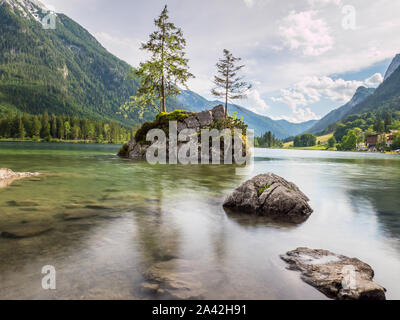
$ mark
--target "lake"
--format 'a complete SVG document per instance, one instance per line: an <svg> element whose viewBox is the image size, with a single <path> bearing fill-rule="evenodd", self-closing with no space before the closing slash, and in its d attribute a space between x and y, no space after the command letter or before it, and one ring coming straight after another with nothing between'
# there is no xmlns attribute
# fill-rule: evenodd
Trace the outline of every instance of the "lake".
<svg viewBox="0 0 400 320"><path fill-rule="evenodd" d="M299 247L321 248L360 259L371 265L375 271L375 281L386 288L388 299L400 299L400 157L394 155L314 151L257 149L254 167L245 177L236 175L235 166L152 166L145 163L121 159L116 156L119 146L101 145L13 143L0 143L0 167L10 168L15 171L38 171L44 174L40 177L17 181L8 187L0 189L0 231L23 223L42 222L51 223L53 230L39 236L22 239L0 238L0 299L147 299L155 297L143 288L144 276L149 268L167 263L172 278L184 273L190 290L201 292L201 296L208 299L327 299L324 295L302 281L298 273L287 270L279 255ZM259 217L226 213L221 206L225 197L241 182L257 174L273 172L298 185L309 198L314 212L307 221L299 225L273 223ZM42 290L42 270L44 265L55 266L57 273L57 290ZM90 206L98 214L88 218L66 220L64 214L67 209ZM31 205L16 205L21 201L29 201Z"/></svg>

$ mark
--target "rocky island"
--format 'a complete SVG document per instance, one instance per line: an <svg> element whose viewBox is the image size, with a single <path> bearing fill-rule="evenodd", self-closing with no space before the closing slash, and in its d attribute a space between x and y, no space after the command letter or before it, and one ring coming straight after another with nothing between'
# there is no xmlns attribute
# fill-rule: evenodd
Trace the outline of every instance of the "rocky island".
<svg viewBox="0 0 400 320"><path fill-rule="evenodd" d="M146 136L149 131L153 129L160 129L165 132L167 139L167 144L166 157L169 158L169 148L172 140L168 136L170 128L169 121L177 121L177 132L178 136L184 129L191 129L200 140L201 134L201 130L206 129L211 130L216 129L221 133L216 139L220 139L219 150L219 160L226 164L225 155L228 149L225 148L227 143L224 136L224 130L227 129L233 132L236 129L242 132L240 137L242 144L243 150L248 151L247 146L246 132L247 127L241 119L230 117L225 117L224 105L218 105L211 110L207 110L197 113L188 112L180 109L170 113L160 113L153 122L146 122L137 130L135 136L126 144L122 147L118 154L121 157L136 160L142 160L146 159L146 153L152 142L146 140ZM206 150L209 157L210 163L212 160L212 155L218 151L210 144L209 149ZM191 141L183 141L177 140L177 149L179 150ZM202 149L201 151L201 140L198 144L198 159L201 160ZM229 150L234 154L234 148Z"/></svg>

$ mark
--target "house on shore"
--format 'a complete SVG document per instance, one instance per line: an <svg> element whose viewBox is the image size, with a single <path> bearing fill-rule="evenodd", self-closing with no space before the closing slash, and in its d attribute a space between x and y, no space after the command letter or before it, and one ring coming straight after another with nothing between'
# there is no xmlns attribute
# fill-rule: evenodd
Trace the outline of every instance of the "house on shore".
<svg viewBox="0 0 400 320"><path fill-rule="evenodd" d="M377 134L373 134L375 135L371 135L367 136L366 143L367 148L371 151L377 151L377 147L379 135Z"/></svg>

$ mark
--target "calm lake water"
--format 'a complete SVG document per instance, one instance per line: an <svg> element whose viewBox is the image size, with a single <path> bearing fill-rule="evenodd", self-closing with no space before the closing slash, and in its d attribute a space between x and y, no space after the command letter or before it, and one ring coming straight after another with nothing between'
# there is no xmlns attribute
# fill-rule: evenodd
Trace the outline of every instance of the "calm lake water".
<svg viewBox="0 0 400 320"><path fill-rule="evenodd" d="M278 255L299 247L321 248L360 259L371 265L375 271L375 281L387 288L387 299L400 299L400 157L391 155L289 150L256 150L255 168L245 176L236 176L234 166L156 166L120 159L115 155L119 146L99 145L0 143L0 166L19 171L38 171L45 174L39 178L17 181L10 186L0 190L0 231L25 223L44 222L54 225L53 231L35 237L17 240L0 238L0 299L144 299L152 297L140 289L145 270L162 261L174 261L172 273L189 266L191 279L204 298L213 299L326 299L320 292L301 281L298 273L286 270ZM281 225L259 218L243 215L229 215L221 208L225 196L244 180L257 174L273 172L295 183L309 196L314 212L308 221L300 225ZM64 220L63 215L66 209L86 205L99 206L99 216L78 220ZM53 265L57 271L57 291L44 291L41 286L41 268L46 265ZM33 205L15 206L20 200L31 201Z"/></svg>

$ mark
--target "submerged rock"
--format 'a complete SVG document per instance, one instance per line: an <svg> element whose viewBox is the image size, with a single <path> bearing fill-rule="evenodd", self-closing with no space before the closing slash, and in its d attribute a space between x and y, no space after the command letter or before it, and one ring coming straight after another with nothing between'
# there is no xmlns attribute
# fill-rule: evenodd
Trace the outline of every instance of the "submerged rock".
<svg viewBox="0 0 400 320"><path fill-rule="evenodd" d="M88 218L95 217L99 215L99 211L94 209L88 209L82 208L84 209L69 209L63 212L63 219L66 220L75 220Z"/></svg>
<svg viewBox="0 0 400 320"><path fill-rule="evenodd" d="M52 230L53 228L52 226L47 224L33 223L27 223L12 227L1 232L1 236L5 238L25 238L37 236Z"/></svg>
<svg viewBox="0 0 400 320"><path fill-rule="evenodd" d="M225 201L223 206L237 211L271 217L271 218L282 221L298 223L303 222L310 216L313 211L308 203L309 199L295 184L271 173L259 175L243 183L237 188L233 192Z"/></svg>
<svg viewBox="0 0 400 320"><path fill-rule="evenodd" d="M305 248L298 248L281 256L282 259L289 264L288 269L300 271L302 280L314 287L330 298L341 300L385 300L385 295L386 289L372 281L374 274L373 269L367 264L356 258L351 258L333 253L329 251L320 249L316 250Z"/></svg>
<svg viewBox="0 0 400 320"><path fill-rule="evenodd" d="M39 176L40 174L39 173L35 173L21 172L17 173L9 169L5 168L0 168L0 189L9 185L14 181L20 179L31 177Z"/></svg>
<svg viewBox="0 0 400 320"><path fill-rule="evenodd" d="M7 202L7 205L11 206L20 207L35 207L40 206L40 203L36 201L28 200L12 200Z"/></svg>
<svg viewBox="0 0 400 320"><path fill-rule="evenodd" d="M149 281L142 283L141 287L144 292L161 295L161 298L174 299L203 299L204 290L201 283L196 280L197 273L193 266L189 261L180 259L172 259L167 261L163 261L155 264L148 268L143 276Z"/></svg>

